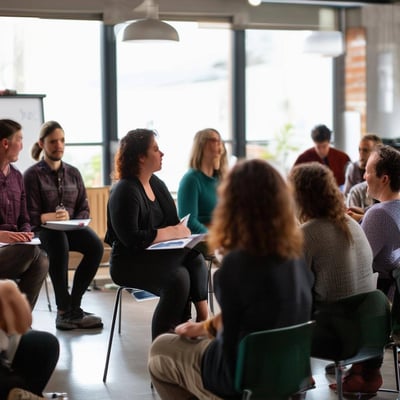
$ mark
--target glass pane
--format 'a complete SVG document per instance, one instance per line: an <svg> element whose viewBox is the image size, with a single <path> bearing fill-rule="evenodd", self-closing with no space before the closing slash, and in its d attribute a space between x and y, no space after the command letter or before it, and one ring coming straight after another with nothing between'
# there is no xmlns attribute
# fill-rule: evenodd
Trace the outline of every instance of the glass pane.
<svg viewBox="0 0 400 400"><path fill-rule="evenodd" d="M86 187L98 187L103 185L103 176L102 147L101 145L95 146L70 146L66 145L63 160L79 169L84 181Z"/></svg>
<svg viewBox="0 0 400 400"><path fill-rule="evenodd" d="M45 94L44 103L44 109L45 119L57 120L64 128L69 142L100 142L102 138L100 68L100 30L101 22L95 21L52 20L32 18L5 18L0 18L0 88L16 89L19 94ZM30 143L25 144L30 147Z"/></svg>
<svg viewBox="0 0 400 400"><path fill-rule="evenodd" d="M311 33L304 31L276 31L248 30L246 34L246 45L247 51L246 69L247 91L246 96L247 138L250 142L247 147L248 157L260 157L275 161L285 169L290 167L299 153L305 149L312 146L310 135L311 129L316 125L322 123L331 128L333 119L332 113L333 105L332 58L324 58L302 53L304 39Z"/></svg>
<svg viewBox="0 0 400 400"><path fill-rule="evenodd" d="M162 170L158 175L164 180L171 191L176 191L181 177L188 167L189 153L194 135L198 130L209 127L217 129L225 140L230 138L230 37L230 31L225 29L211 29L199 28L197 23L188 22L170 23L176 28L180 36L180 43L152 43L142 44L130 42L121 42L123 26L117 27L118 114L119 136L125 135L129 130L137 128L148 128L157 130L159 134L158 140L161 150L165 153Z"/></svg>

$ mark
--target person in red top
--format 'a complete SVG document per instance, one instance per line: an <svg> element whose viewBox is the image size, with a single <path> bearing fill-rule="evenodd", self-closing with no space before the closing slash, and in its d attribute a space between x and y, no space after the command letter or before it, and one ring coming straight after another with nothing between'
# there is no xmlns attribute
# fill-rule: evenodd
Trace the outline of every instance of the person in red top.
<svg viewBox="0 0 400 400"><path fill-rule="evenodd" d="M351 160L349 156L345 153L330 146L331 131L326 125L316 125L311 132L311 137L314 143L314 147L308 149L298 156L298 157L294 164L295 165L303 163L316 161L326 165L332 170L338 185L340 188L345 182L345 173L347 165Z"/></svg>

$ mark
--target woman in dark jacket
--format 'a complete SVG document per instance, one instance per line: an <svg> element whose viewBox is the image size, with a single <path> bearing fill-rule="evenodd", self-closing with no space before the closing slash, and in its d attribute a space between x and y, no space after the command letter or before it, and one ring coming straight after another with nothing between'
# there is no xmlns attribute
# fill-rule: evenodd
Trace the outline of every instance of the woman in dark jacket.
<svg viewBox="0 0 400 400"><path fill-rule="evenodd" d="M159 334L174 330L176 326L190 318L190 302L194 303L197 313L197 320L202 321L208 318L207 293L207 269L204 258L198 251L186 248L162 250L146 250L151 244L167 240L184 238L190 235L190 230L179 219L174 201L166 186L154 173L161 169L163 154L159 148L153 131L145 129L137 129L129 132L121 141L115 160L115 177L117 181L111 191L107 209L107 229L106 240L112 247L110 263L110 271L113 281L118 284L146 290L158 295L160 299L153 316L152 329L153 340Z"/></svg>

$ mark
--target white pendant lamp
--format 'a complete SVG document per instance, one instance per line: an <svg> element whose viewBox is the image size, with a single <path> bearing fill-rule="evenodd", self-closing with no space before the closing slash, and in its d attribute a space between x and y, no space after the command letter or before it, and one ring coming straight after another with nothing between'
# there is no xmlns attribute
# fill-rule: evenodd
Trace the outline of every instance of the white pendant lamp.
<svg viewBox="0 0 400 400"><path fill-rule="evenodd" d="M147 17L133 22L128 25L123 32L123 41L179 41L179 36L176 30L170 25L160 20L158 16L158 4L156 4L155 0L144 0L144 6L146 7Z"/></svg>
<svg viewBox="0 0 400 400"><path fill-rule="evenodd" d="M311 53L329 57L336 57L342 55L344 52L344 48L343 37L342 32L338 31L313 31L305 40L303 51L305 53Z"/></svg>

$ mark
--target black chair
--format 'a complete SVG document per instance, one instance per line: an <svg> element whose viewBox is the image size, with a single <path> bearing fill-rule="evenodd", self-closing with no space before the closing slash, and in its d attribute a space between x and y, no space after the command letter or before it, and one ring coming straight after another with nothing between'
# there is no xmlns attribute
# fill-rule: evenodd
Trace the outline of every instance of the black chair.
<svg viewBox="0 0 400 400"><path fill-rule="evenodd" d="M214 314L214 291L212 275L212 269L213 265L216 261L216 257L212 254L208 254L204 256L204 257L207 263L208 263L207 267L208 271L207 283L208 291L208 302L211 313Z"/></svg>
<svg viewBox="0 0 400 400"><path fill-rule="evenodd" d="M391 314L389 301L383 292L378 290L355 295L330 303L317 303L314 317L316 324L314 332L311 353L311 357L334 361L335 368L338 399L343 400L343 391L342 382L344 366L382 356L385 348L390 343L391 323Z"/></svg>
<svg viewBox="0 0 400 400"><path fill-rule="evenodd" d="M114 334L116 319L118 313L118 333L121 334L121 323L122 301L122 291L126 291L131 294L134 290L134 288L123 286L119 286L117 290L114 305L112 320L109 339L105 364L103 375L103 382L106 382L108 372L109 362Z"/></svg>
<svg viewBox="0 0 400 400"><path fill-rule="evenodd" d="M394 372L396 384L396 389L381 388L379 391L396 393L400 393L400 379L399 360L398 353L400 350L400 269L396 269L392 271L392 276L394 280L395 286L395 290L394 299L391 310L392 320L392 340L388 346L392 350L394 366Z"/></svg>

